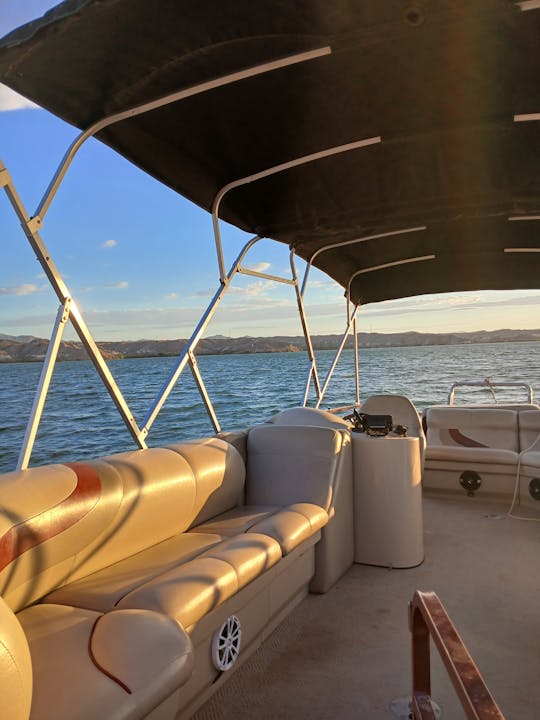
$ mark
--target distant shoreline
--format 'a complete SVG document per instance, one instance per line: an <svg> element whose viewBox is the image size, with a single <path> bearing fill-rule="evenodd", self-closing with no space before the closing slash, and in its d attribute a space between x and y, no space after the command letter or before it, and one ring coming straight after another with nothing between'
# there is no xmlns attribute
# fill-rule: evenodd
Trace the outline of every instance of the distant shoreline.
<svg viewBox="0 0 540 720"><path fill-rule="evenodd" d="M415 332L393 333L358 333L359 346L364 349L498 343L513 342L535 342L540 340L540 330L519 330L504 329L493 331L481 331L458 333L423 333ZM281 352L300 352L306 350L304 336L250 337L230 338L222 336L203 338L195 350L198 355L249 354ZM186 343L186 339L168 340L109 341L97 343L105 360L178 356ZM0 363L27 362L42 362L47 351L48 340L31 336L10 336L0 334ZM80 342L63 341L60 348L59 360L84 360L88 358ZM314 350L333 350L339 347L343 335L312 335ZM350 335L346 347L353 347L353 339Z"/></svg>

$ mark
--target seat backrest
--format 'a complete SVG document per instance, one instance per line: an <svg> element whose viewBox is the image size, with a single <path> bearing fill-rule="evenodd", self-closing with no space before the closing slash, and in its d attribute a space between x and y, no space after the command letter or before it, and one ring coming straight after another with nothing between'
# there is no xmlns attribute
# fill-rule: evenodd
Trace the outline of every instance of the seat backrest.
<svg viewBox="0 0 540 720"><path fill-rule="evenodd" d="M520 452L526 451L533 446L536 441L540 436L540 409L533 409L518 412L519 438L519 448Z"/></svg>
<svg viewBox="0 0 540 720"><path fill-rule="evenodd" d="M214 438L176 445L171 448L154 448L123 453L90 462L46 466L0 475L0 594L13 610L20 610L58 587L89 575L186 530L195 523L202 522L241 503L245 476L244 462L236 449L224 441Z"/></svg>
<svg viewBox="0 0 540 720"><path fill-rule="evenodd" d="M189 528L200 524L243 503L243 499L245 479L245 464L240 452L231 444L227 441L216 438L201 439L169 446L169 448L181 455L189 464L194 475L196 491L195 501Z"/></svg>
<svg viewBox="0 0 540 720"><path fill-rule="evenodd" d="M333 428L339 430L347 430L352 426L348 422L337 415L323 410L307 407L293 407L280 412L273 416L268 422L277 425L302 426L313 426Z"/></svg>
<svg viewBox="0 0 540 720"><path fill-rule="evenodd" d="M32 696L32 667L30 653L25 634L21 625L12 611L0 597L0 679L1 717L11 720L28 720L30 715Z"/></svg>
<svg viewBox="0 0 540 720"><path fill-rule="evenodd" d="M468 408L451 406L429 407L427 413L427 446L485 447L510 450L518 453L518 427L517 412L513 410L495 408L491 409Z"/></svg>
<svg viewBox="0 0 540 720"><path fill-rule="evenodd" d="M426 440L420 417L413 403L408 397L400 395L382 394L377 395L372 395L363 402L360 408L361 413L374 414L384 414L391 415L394 425L400 424L407 427L407 434L412 437L418 437L420 442L421 467L424 468L424 463Z"/></svg>
<svg viewBox="0 0 540 720"><path fill-rule="evenodd" d="M350 436L348 432L325 427L305 426L286 426L267 424L252 429L249 433L246 486L246 503L252 505L287 505L304 502L316 504L327 510L331 507L334 489L342 466L342 454L350 449Z"/></svg>

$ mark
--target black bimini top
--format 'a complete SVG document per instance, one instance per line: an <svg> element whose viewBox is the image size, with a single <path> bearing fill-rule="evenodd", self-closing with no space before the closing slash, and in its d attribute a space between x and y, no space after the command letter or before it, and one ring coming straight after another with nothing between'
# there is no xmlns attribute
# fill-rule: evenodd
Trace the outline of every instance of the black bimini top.
<svg viewBox="0 0 540 720"><path fill-rule="evenodd" d="M219 189L231 182L321 151L375 137L373 143L300 165L234 189L224 197L219 216L245 230L289 244L306 260L328 245L339 246L316 254L314 265L351 290L353 301L364 303L433 292L540 287L540 245L540 197L540 121L519 121L520 116L540 113L540 9L530 9L535 3L501 0L267 0L68 0L36 21L13 32L0 42L0 81L82 129L107 116L182 89L267 62L330 46L331 53L217 88L106 128L97 136L141 168L209 211ZM342 244L371 235L381 236L355 243Z"/></svg>

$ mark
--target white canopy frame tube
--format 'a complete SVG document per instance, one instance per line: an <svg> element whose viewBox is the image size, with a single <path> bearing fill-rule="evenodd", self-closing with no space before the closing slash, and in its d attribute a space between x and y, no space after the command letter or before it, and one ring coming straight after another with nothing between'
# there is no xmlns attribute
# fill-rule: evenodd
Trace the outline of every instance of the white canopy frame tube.
<svg viewBox="0 0 540 720"><path fill-rule="evenodd" d="M301 295L304 296L309 273L316 257L325 252L334 249L368 241L370 240L422 231L427 230L425 225L374 234L364 236L350 240L330 244L322 247L315 251L309 260L306 267L302 284Z"/></svg>
<svg viewBox="0 0 540 720"><path fill-rule="evenodd" d="M360 305L356 305L348 321L339 346L336 352L330 368L325 379L321 392L315 407L319 408L322 402L342 353L351 330Z"/></svg>
<svg viewBox="0 0 540 720"><path fill-rule="evenodd" d="M20 222L24 232L62 306L69 300L69 318L91 360L131 435L140 448L146 448L143 434L138 426L130 409L115 381L76 304L73 300L71 294L50 255L38 232L41 222L39 218L30 218L14 186L7 170L0 160L0 185L4 190ZM54 356L51 360L51 372L56 358Z"/></svg>
<svg viewBox="0 0 540 720"><path fill-rule="evenodd" d="M263 237L255 236L245 244L225 278L225 282L221 283L179 357L178 361L153 403L144 421L143 432L147 433L152 425L184 369L195 349L221 302L247 253ZM214 418L215 414L212 408L210 415L211 419L215 427ZM210 401L206 393L207 400L203 397L205 404Z"/></svg>
<svg viewBox="0 0 540 720"><path fill-rule="evenodd" d="M355 316L353 320L354 346L355 372L355 403L358 407L360 404L360 375L359 352L358 339L357 316Z"/></svg>
<svg viewBox="0 0 540 720"><path fill-rule="evenodd" d="M351 275L348 282L347 291L348 295L350 296L351 285L353 280L360 275L398 266L407 264L432 260L436 258L436 254L429 254L431 255L420 256L402 259L378 265L360 269Z"/></svg>
<svg viewBox="0 0 540 720"><path fill-rule="evenodd" d="M134 440L140 448L146 448L145 439L149 426L140 429L115 381L63 279L38 233L39 228L74 158L86 141L108 126L201 93L255 76L321 57L332 52L328 45L264 63L181 90L158 99L109 116L98 121L77 136L62 159L47 188L33 216L28 215L5 167L0 160L0 187L4 190L43 269L52 287L63 307L68 307L68 315L82 343ZM49 382L44 377L38 389L39 402L32 412L27 430L29 434L25 439L19 460L19 465L29 462L29 455L37 429L43 405L45 401ZM54 350L55 343L59 344L65 322L58 324L58 319L51 339L50 352L46 359L44 370L50 376L54 368L58 347ZM191 362L192 371L214 426L219 426L196 364Z"/></svg>
<svg viewBox="0 0 540 720"><path fill-rule="evenodd" d="M380 143L383 138L376 136L329 148L271 167L231 182L221 188L216 195L212 207L212 216L220 276L221 281L225 281L225 269L219 223L219 211L220 205L225 195L232 190L250 183L263 179L299 166L307 164L324 158Z"/></svg>
<svg viewBox="0 0 540 720"><path fill-rule="evenodd" d="M190 367L195 381L198 387L200 393L213 426L215 433L219 433L221 431L221 427L207 391L198 367L197 361L193 351L189 351L188 356Z"/></svg>
<svg viewBox="0 0 540 720"><path fill-rule="evenodd" d="M27 425L16 468L18 470L27 469L33 448L43 409L50 384L61 340L65 326L69 318L71 300L69 296L59 308L44 361L30 416Z"/></svg>
<svg viewBox="0 0 540 720"><path fill-rule="evenodd" d="M290 263L292 275L295 282L295 290L299 314L307 349L309 360L309 366L304 395L303 400L303 407L307 405L311 380L313 379L317 398L320 398L321 390L315 355L302 296L300 291L295 260L295 249L291 247L290 256Z"/></svg>
<svg viewBox="0 0 540 720"><path fill-rule="evenodd" d="M121 112L111 115L96 122L78 136L68 149L43 196L34 215L43 219L68 169L76 154L85 142L105 128L117 123L205 92L252 77L331 54L331 49L328 45L313 50L295 54L276 60L261 64L172 93L153 101L145 103Z"/></svg>
<svg viewBox="0 0 540 720"><path fill-rule="evenodd" d="M324 158L377 144L382 142L381 136L374 136L338 146L333 147L291 160L230 182L221 188L215 196L212 207L212 217L216 250L221 284L225 285L228 276L225 271L224 257L219 222L219 211L221 203L226 194L235 189L274 175ZM314 379L317 396L320 402L321 393L317 367L301 293L298 286L298 278L294 262L294 250L291 250L290 261L291 261L292 281L297 291L297 302L310 362L303 403L305 405L307 401L311 379ZM250 270L249 273L265 278L265 275ZM268 279L277 279L272 276L266 276ZM147 421L145 427L149 426Z"/></svg>

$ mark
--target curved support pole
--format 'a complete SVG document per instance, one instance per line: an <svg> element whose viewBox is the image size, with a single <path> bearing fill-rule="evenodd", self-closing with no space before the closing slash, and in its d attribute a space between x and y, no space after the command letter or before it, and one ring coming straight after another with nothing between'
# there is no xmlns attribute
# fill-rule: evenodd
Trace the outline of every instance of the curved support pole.
<svg viewBox="0 0 540 720"><path fill-rule="evenodd" d="M412 263L421 262L435 259L436 255L434 254L415 257L398 260L382 264L361 269L352 274L347 285L347 293L350 298L351 286L353 280L360 275L380 270Z"/></svg>
<svg viewBox="0 0 540 720"><path fill-rule="evenodd" d="M258 75L288 66L320 57L331 53L331 47L325 46L314 50L297 54L259 65L184 89L167 95L161 98L109 116L96 122L78 136L68 149L39 204L34 216L44 217L73 159L78 151L86 141L107 127L122 121L199 94Z"/></svg>
<svg viewBox="0 0 540 720"><path fill-rule="evenodd" d="M219 211L220 205L225 195L232 190L242 186L271 176L290 169L321 159L371 145L381 143L381 137L377 136L334 147L304 156L266 169L246 177L231 182L221 188L216 195L212 207L212 216L220 276L220 280L224 281L225 274L221 238L219 226Z"/></svg>
<svg viewBox="0 0 540 720"><path fill-rule="evenodd" d="M314 252L307 264L303 280L301 294L304 295L306 287L308 275L314 260L319 255L330 250L375 239L421 231L426 230L428 226L417 226L409 228L381 233L369 235L358 238L337 243L333 243L322 247Z"/></svg>

